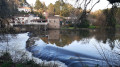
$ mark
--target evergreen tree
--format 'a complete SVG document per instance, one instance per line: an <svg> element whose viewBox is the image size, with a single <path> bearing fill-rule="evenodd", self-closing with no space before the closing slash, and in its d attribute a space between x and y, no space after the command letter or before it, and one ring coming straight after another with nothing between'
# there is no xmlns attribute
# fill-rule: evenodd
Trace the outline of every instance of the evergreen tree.
<svg viewBox="0 0 120 67"><path fill-rule="evenodd" d="M36 0L35 7L34 8L38 10L41 8L43 8L43 4L38 0Z"/></svg>

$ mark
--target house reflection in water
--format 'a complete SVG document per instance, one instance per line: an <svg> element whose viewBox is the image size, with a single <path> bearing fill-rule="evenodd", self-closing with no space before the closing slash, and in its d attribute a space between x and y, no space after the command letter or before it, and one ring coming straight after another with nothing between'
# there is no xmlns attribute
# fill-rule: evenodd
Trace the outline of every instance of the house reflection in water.
<svg viewBox="0 0 120 67"><path fill-rule="evenodd" d="M54 44L55 42L55 45L58 41L59 43L60 37L60 30L49 30L48 32L48 36L47 37L43 37L41 38L44 42Z"/></svg>
<svg viewBox="0 0 120 67"><path fill-rule="evenodd" d="M49 30L48 32L48 36L46 37L41 37L41 38L45 43L50 44L48 43L53 44L57 45L55 46L64 47L66 45L68 45L72 43L73 41L78 40L78 42L81 38L77 35L76 36L74 32L70 33L72 31L70 31L66 33L65 31L57 30Z"/></svg>
<svg viewBox="0 0 120 67"><path fill-rule="evenodd" d="M48 35L49 35L48 38L50 40L59 40L60 38L60 30L49 30Z"/></svg>
<svg viewBox="0 0 120 67"><path fill-rule="evenodd" d="M72 42L76 40L76 41L80 41L81 40L81 36L79 35L80 34L74 31L70 31L68 30L67 32L63 30L64 31L60 30L49 30L48 32L48 36L46 37L41 37L41 38L44 42L48 44L48 43L57 45L58 46L63 47L63 46L71 44ZM83 32L79 32L81 33ZM86 31L85 30L85 32L86 32ZM84 34L85 36L85 33ZM87 34L88 34L88 33L87 32ZM81 35L82 35L83 34L81 34Z"/></svg>

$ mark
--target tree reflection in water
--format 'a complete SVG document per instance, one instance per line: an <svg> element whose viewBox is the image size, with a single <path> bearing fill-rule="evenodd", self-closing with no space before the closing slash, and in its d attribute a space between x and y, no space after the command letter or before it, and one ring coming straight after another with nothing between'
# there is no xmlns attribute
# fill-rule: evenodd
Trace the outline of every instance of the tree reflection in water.
<svg viewBox="0 0 120 67"><path fill-rule="evenodd" d="M31 31L28 33L29 39L27 41L27 45L25 46L29 47L33 45L35 45L33 44L37 41L35 40L40 40L40 39L44 41L46 44L50 44L48 43L56 45L58 47L62 47L64 48L65 46L69 46L74 42L78 42L79 47L79 49L81 45L86 44L86 48L88 46L93 46L89 43L91 40L92 39L96 39L94 40L98 43L97 44L95 43L91 43L96 45L95 46L98 51L98 52L107 63L108 61L109 66L111 64L116 65L120 65L117 63L115 63L120 61L119 57L120 58L119 54L120 56L119 50L120 52L120 45L118 44L120 44L119 40L120 42L120 37L119 33L120 35L119 29L112 28L110 29L91 29L87 30L89 29L83 30L84 29L78 30L56 30L40 31ZM9 43L8 40L9 42L9 36L4 35L0 34L1 35L0 37L0 41L5 41ZM13 39L16 35L17 34L13 34ZM109 47L105 48L105 46L108 46L109 44ZM83 42L80 44L79 45L79 42ZM108 49L110 46L110 50ZM102 46L101 44L102 42Z"/></svg>
<svg viewBox="0 0 120 67"><path fill-rule="evenodd" d="M120 39L118 34L117 36L116 34L117 32L117 34L120 33L119 30L116 32L117 31L113 28L111 29L99 29L85 30L75 30L77 31L69 30L48 30L46 33L42 31L35 31L30 33L30 38L35 37L41 38L45 43L47 43L56 44L57 46L64 47L65 45L69 45L70 44L74 41L78 41L78 43L81 39L82 40L86 43L89 43L89 39L94 37L98 42L103 42L105 45L108 41L110 47L112 48L110 49L113 49L115 45L115 40Z"/></svg>

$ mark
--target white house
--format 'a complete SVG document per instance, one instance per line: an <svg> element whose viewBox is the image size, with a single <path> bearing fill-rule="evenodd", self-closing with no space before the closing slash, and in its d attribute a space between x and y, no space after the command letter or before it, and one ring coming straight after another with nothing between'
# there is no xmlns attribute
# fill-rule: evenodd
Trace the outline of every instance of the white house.
<svg viewBox="0 0 120 67"><path fill-rule="evenodd" d="M16 18L14 20L15 24L28 24L32 23L31 20L37 19L41 19L39 17L32 15L20 15L22 16L17 16L13 17Z"/></svg>
<svg viewBox="0 0 120 67"><path fill-rule="evenodd" d="M33 15L30 15L28 18L28 24L33 23L32 20L37 20L41 18Z"/></svg>
<svg viewBox="0 0 120 67"><path fill-rule="evenodd" d="M29 15L22 15L18 16L15 16L14 19L15 24L23 24L28 23L28 19Z"/></svg>
<svg viewBox="0 0 120 67"><path fill-rule="evenodd" d="M27 7L20 7L19 6L18 11L23 12L21 11L27 12L25 13L31 12L31 8Z"/></svg>

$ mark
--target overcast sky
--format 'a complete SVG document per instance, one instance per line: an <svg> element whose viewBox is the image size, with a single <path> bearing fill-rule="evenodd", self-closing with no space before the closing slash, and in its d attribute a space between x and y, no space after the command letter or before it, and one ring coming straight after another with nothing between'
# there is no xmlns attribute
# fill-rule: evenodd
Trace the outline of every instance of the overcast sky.
<svg viewBox="0 0 120 67"><path fill-rule="evenodd" d="M111 5L108 5L110 3L107 0L100 0L99 4L98 4L94 7L93 11L95 11L95 10L104 9L108 7L108 8L111 8ZM53 3L54 4L57 0L40 0L41 2L45 2L45 3L48 6L50 3ZM34 6L36 0L27 0L28 3L30 4L33 4ZM71 3L72 5L74 5L74 2L75 0L67 0L67 2ZM95 0L94 0L95 1ZM107 5L108 5L108 6Z"/></svg>

